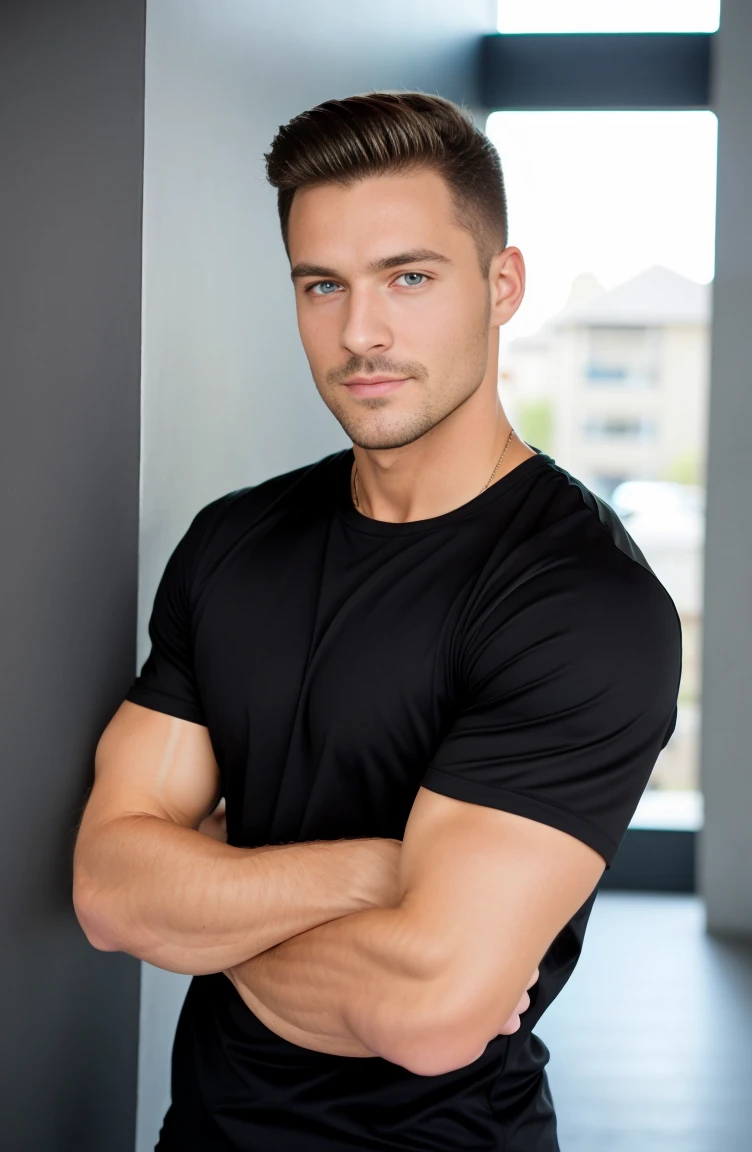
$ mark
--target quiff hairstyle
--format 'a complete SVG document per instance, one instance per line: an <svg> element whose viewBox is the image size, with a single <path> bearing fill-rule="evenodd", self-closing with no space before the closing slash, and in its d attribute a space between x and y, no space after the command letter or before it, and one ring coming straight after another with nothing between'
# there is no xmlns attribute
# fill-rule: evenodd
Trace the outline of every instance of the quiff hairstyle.
<svg viewBox="0 0 752 1152"><path fill-rule="evenodd" d="M289 259L288 224L293 196L299 188L333 182L347 187L368 176L407 172L422 168L434 170L446 181L452 198L456 223L470 232L476 243L481 270L487 277L493 254L507 246L507 205L500 157L489 139L474 125L470 112L442 97L415 91L378 91L325 102L299 114L280 127L265 157L268 182L278 190L277 200L283 242Z"/></svg>

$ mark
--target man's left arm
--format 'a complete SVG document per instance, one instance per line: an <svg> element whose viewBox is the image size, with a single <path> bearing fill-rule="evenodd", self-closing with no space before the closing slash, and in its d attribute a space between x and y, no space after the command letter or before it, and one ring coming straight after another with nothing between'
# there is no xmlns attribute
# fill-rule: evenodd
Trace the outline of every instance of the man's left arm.
<svg viewBox="0 0 752 1152"><path fill-rule="evenodd" d="M606 864L602 856L582 841L554 827L492 807L456 799L420 787L404 832L400 869L400 900L396 906L357 912L320 925L279 944L226 972L247 1005L268 1028L299 1046L341 1055L380 1056L421 1075L437 1075L472 1063L498 1033L515 1031L515 1013L524 1007L532 973L555 938L593 892Z"/></svg>

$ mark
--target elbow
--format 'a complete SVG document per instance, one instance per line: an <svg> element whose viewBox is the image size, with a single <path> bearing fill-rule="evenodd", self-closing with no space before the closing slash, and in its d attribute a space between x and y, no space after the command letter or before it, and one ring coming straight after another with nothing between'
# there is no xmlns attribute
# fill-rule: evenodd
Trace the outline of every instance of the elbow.
<svg viewBox="0 0 752 1152"><path fill-rule="evenodd" d="M106 893L98 889L80 873L74 873L73 902L74 912L87 940L95 949L106 952L123 952L164 970L192 976L217 973L224 969L212 959L203 964L193 951L179 946L175 947L158 938L141 925L129 924L125 928L121 911L114 908Z"/></svg>
<svg viewBox="0 0 752 1152"><path fill-rule="evenodd" d="M86 872L79 860L74 860L72 898L73 908L78 922L90 944L98 950L111 952L124 950L122 942L117 938L111 918L107 913L106 895Z"/></svg>
<svg viewBox="0 0 752 1152"><path fill-rule="evenodd" d="M417 1076L442 1076L466 1067L484 1053L488 1040L480 1041L454 1029L435 1027L429 1031L415 1029L395 1046L394 1056L386 1056Z"/></svg>
<svg viewBox="0 0 752 1152"><path fill-rule="evenodd" d="M481 1003L477 998L477 987L472 981L457 978L455 974L451 979L428 983L417 1017L413 1016L408 1029L409 1014L405 1011L401 1017L405 1024L395 1045L395 1061L417 1075L434 1076L461 1069L479 1059L490 1042L509 1021L514 1010L512 996L494 996L492 1006L487 996ZM510 1001L509 1009L499 1000Z"/></svg>
<svg viewBox="0 0 752 1152"><path fill-rule="evenodd" d="M403 1041L397 1062L408 1070L419 1076L437 1076L463 1068L477 1060L483 1053L489 1041L486 1037L480 1041L475 1037L454 1028L435 1028L421 1032L417 1030L408 1038Z"/></svg>
<svg viewBox="0 0 752 1152"><path fill-rule="evenodd" d="M431 982L427 982L419 995L413 994L407 1001L403 998L399 1004L382 1005L381 1011L369 1020L368 1027L361 1032L361 1040L380 1056L419 1076L436 1076L463 1068L481 1056L492 1037L479 1028L477 1019L464 1013L461 1018L447 1011L447 999Z"/></svg>
<svg viewBox="0 0 752 1152"><path fill-rule="evenodd" d="M77 920L89 943L95 948L102 951L115 951L120 950L114 939L107 929L102 917L97 915L86 902L74 897L73 904Z"/></svg>

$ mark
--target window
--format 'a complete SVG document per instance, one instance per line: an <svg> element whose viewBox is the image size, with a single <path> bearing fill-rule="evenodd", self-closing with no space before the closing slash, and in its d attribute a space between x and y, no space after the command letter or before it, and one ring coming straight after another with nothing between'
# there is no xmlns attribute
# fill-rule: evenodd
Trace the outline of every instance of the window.
<svg viewBox="0 0 752 1152"><path fill-rule="evenodd" d="M592 490L598 495L611 504L613 494L617 487L625 482L627 478L622 474L602 474L594 475Z"/></svg>
<svg viewBox="0 0 752 1152"><path fill-rule="evenodd" d="M711 112L508 112L491 113L485 130L498 148L505 177L509 212L509 244L521 248L527 269L526 295L515 317L500 329L500 396L520 436L546 453L611 504L677 605L685 640L677 729L657 762L650 784L650 820L674 825L680 811L683 821L700 820L699 769L700 669L704 527L704 482L709 374L710 283L713 275L717 120ZM530 14L537 5L527 0L521 7ZM576 5L555 5L572 13Z"/></svg>
<svg viewBox="0 0 752 1152"><path fill-rule="evenodd" d="M498 0L498 31L506 33L647 32L713 32L719 28L720 0Z"/></svg>
<svg viewBox="0 0 752 1152"><path fill-rule="evenodd" d="M639 442L654 439L656 432L655 422L648 418L638 416L632 417L595 415L587 418L584 425L585 435L592 440L611 440Z"/></svg>
<svg viewBox="0 0 752 1152"><path fill-rule="evenodd" d="M659 379L659 345L660 329L655 328L623 326L619 327L592 327L587 330L588 346L588 356L584 371L590 387L605 388L637 389L655 387Z"/></svg>

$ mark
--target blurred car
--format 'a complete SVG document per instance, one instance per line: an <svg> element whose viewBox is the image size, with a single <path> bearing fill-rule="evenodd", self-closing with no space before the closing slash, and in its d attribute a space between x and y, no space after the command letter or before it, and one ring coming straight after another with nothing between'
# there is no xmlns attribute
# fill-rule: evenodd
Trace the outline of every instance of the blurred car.
<svg viewBox="0 0 752 1152"><path fill-rule="evenodd" d="M662 516L681 519L687 516L691 518L704 517L705 501L704 489L696 485L686 485L671 481L632 480L623 482L614 489L610 502L614 509L625 524L629 517L636 515Z"/></svg>

